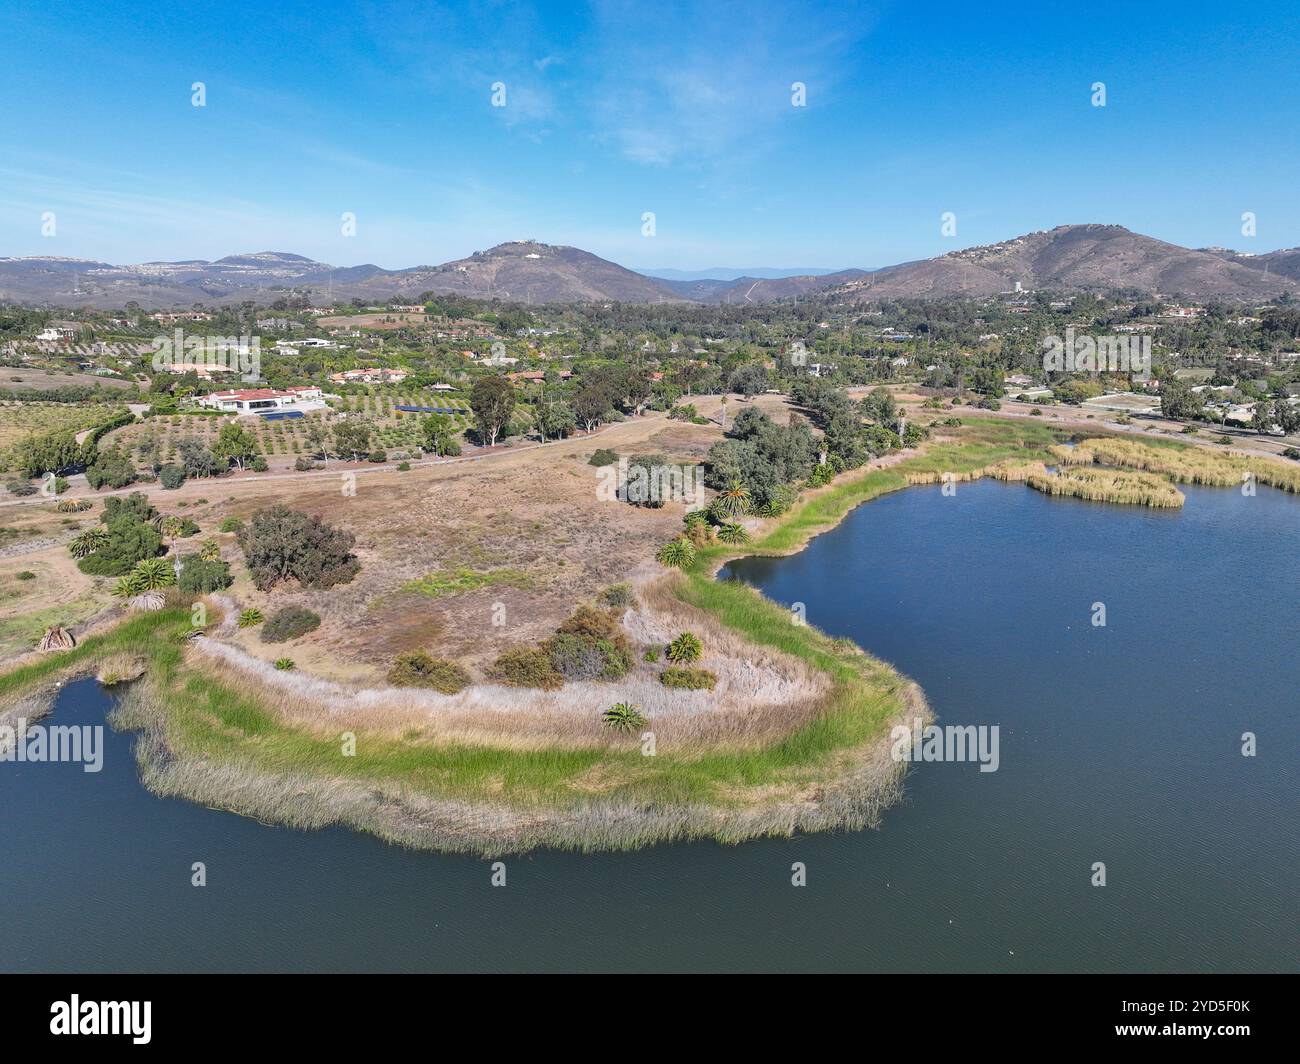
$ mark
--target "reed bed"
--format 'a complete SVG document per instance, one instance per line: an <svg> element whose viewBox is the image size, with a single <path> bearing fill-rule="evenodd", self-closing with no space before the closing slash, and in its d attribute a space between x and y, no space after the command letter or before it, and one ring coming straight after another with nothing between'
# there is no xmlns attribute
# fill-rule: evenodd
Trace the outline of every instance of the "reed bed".
<svg viewBox="0 0 1300 1064"><path fill-rule="evenodd" d="M1006 482L1026 482L1035 477L1048 476L1047 466L1041 461L1030 461L1026 462L1008 461L990 467L987 471L987 475L995 479Z"/></svg>
<svg viewBox="0 0 1300 1064"><path fill-rule="evenodd" d="M1071 466L1097 464L1161 474L1178 482L1210 486L1240 486L1251 473L1256 483L1294 493L1300 492L1300 465L1262 456L1252 456L1211 450L1207 448L1170 443L1158 445L1129 440L1101 438L1085 440L1073 448L1058 447L1051 449L1062 464Z"/></svg>
<svg viewBox="0 0 1300 1064"><path fill-rule="evenodd" d="M1185 497L1169 480L1151 473L1078 467L1072 467L1055 474L1031 474L1025 479L1030 487L1053 496L1071 496L1087 500L1161 508L1178 508L1184 505Z"/></svg>

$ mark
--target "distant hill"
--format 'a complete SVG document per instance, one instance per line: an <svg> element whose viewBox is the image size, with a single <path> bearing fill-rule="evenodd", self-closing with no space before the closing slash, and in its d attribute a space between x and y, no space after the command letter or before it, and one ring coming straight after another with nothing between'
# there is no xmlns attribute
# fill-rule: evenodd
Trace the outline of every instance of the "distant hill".
<svg viewBox="0 0 1300 1064"><path fill-rule="evenodd" d="M676 281L693 281L710 280L733 281L745 278L775 279L800 276L818 276L840 272L838 269L810 267L786 268L751 267L747 268L719 267L691 271L666 268L653 268L631 267L637 272L656 279Z"/></svg>
<svg viewBox="0 0 1300 1064"><path fill-rule="evenodd" d="M374 276L358 286L373 293L392 292L395 281L399 292L417 293L427 291L487 299L496 298L527 303L613 301L647 303L679 301L683 298L662 283L577 248L524 241L503 244L439 266L417 268Z"/></svg>
<svg viewBox="0 0 1300 1064"><path fill-rule="evenodd" d="M371 264L340 268L282 251L234 255L213 262L194 260L118 266L99 261L46 257L0 259L0 301L38 304L119 307L131 301L150 308L187 307L195 303L268 302L292 291L309 292L314 300L414 298L425 292L521 302L694 302L710 304L760 303L831 291L850 299L978 297L1012 291L1018 281L1024 290L1085 291L1131 288L1158 295L1264 301L1288 292L1300 296L1300 248L1251 255L1220 248L1189 249L1139 234L1118 225L1066 225L933 258L871 270L854 269L783 276L701 277L649 277L577 248L526 241L509 242L446 264L390 270Z"/></svg>
<svg viewBox="0 0 1300 1064"><path fill-rule="evenodd" d="M986 296L1012 290L1018 281L1025 290L1095 291L1122 288L1201 299L1217 297L1264 301L1286 292L1300 292L1300 283L1283 269L1295 269L1295 260L1280 260L1272 271L1264 269L1270 256L1253 257L1207 249L1188 249L1133 232L1119 225L1065 225L993 244L956 251L942 256L878 270L845 286L846 290L862 299Z"/></svg>
<svg viewBox="0 0 1300 1064"><path fill-rule="evenodd" d="M187 307L196 302L216 304L252 300L267 302L294 289L309 289L320 299L415 297L424 292L531 303L604 301L655 302L680 301L682 297L661 283L577 248L513 241L443 265L387 270L372 264L340 268L292 254L275 252L234 255L212 262L197 260L118 266L98 261L48 258L0 258L0 301L117 307L132 301L148 307Z"/></svg>
<svg viewBox="0 0 1300 1064"><path fill-rule="evenodd" d="M767 278L744 276L731 280L708 279L696 280L672 280L664 279L660 282L670 287L682 297L705 303L755 303L795 297L835 287L866 275L867 271L852 269L830 273Z"/></svg>

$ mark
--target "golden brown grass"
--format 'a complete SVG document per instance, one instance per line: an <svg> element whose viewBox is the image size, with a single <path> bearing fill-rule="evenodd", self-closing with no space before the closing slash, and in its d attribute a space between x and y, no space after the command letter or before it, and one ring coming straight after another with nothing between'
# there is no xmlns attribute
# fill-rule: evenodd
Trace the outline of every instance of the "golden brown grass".
<svg viewBox="0 0 1300 1064"><path fill-rule="evenodd" d="M1171 443L1160 445L1124 439L1101 438L1085 440L1073 448L1056 446L1052 451L1064 466L1099 464L1162 474L1178 482L1212 486L1240 486L1251 473L1257 483L1293 493L1300 492L1300 466L1274 458L1216 451L1204 447L1179 445Z"/></svg>
<svg viewBox="0 0 1300 1064"><path fill-rule="evenodd" d="M1025 479L1029 486L1052 496L1069 496L1094 501L1165 508L1179 508L1185 503L1185 497L1169 480L1154 474L1133 471L1075 467L1053 474L1031 474Z"/></svg>

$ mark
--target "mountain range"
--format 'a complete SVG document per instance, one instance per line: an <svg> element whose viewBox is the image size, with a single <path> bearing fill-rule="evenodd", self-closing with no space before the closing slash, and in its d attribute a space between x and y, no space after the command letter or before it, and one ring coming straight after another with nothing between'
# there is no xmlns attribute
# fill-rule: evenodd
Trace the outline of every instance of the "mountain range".
<svg viewBox="0 0 1300 1064"><path fill-rule="evenodd" d="M849 301L994 295L1012 290L1097 291L1126 288L1159 295L1198 299L1222 298L1261 302L1287 293L1300 296L1300 247L1255 255L1214 247L1191 250L1113 225L1086 224L1063 226L932 258L876 269L852 269L781 276L697 276L648 276L576 248L528 241L509 242L442 265L393 270L370 264L339 268L290 253L264 252L206 260L117 265L91 260L45 257L0 258L0 302L63 306L121 307L130 302L157 309L247 301L266 303L294 291L308 291L314 300L414 298L426 292L527 303L597 302L734 304L767 302L826 291Z"/></svg>

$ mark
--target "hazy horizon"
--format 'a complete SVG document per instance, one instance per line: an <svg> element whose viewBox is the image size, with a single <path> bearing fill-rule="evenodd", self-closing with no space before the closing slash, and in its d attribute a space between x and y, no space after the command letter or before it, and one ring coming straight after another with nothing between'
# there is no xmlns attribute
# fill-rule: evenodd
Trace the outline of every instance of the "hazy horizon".
<svg viewBox="0 0 1300 1064"><path fill-rule="evenodd" d="M1076 221L1110 222L1187 247L1218 245L1256 251L1300 245L1300 211L1290 188L1300 151L1286 136L1271 140L1267 168L1239 146L1252 130L1286 129L1300 96L1291 72L1295 38L1288 8L1269 3L1246 25L1235 12L1155 4L1141 11L1106 4L1082 21L1072 11L1017 10L1011 19L960 6L859 3L830 10L805 4L635 6L601 2L574 7L331 2L269 18L248 0L190 5L184 19L164 19L140 0L110 0L72 15L30 0L11 0L0 14L4 38L0 91L9 103L0 145L0 252L133 263L219 258L251 248L280 248L330 264L380 263L392 268L449 261L522 235L574 246L611 260L704 274L716 263L805 262L886 266ZM1243 213L1256 217L1258 235L1242 236Z"/></svg>

